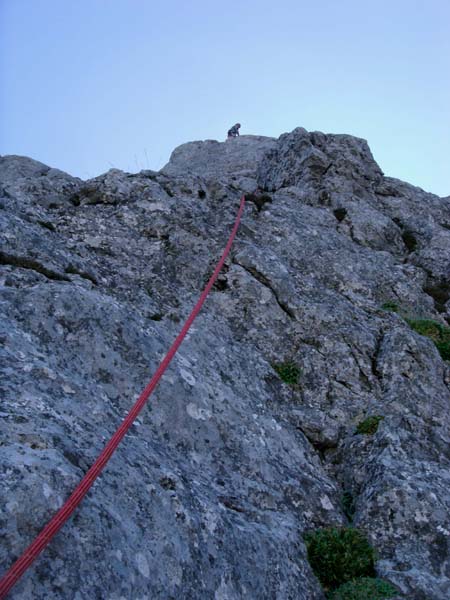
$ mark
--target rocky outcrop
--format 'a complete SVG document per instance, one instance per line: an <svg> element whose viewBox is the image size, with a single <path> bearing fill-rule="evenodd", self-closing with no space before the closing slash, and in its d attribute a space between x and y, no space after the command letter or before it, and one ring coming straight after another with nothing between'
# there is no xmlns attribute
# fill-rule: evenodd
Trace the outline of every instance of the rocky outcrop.
<svg viewBox="0 0 450 600"><path fill-rule="evenodd" d="M325 597L306 559L303 533L318 527L351 522L367 535L378 551L377 573L392 582L403 596L416 600L448 600L450 587L450 370L432 342L409 327L407 317L428 317L446 326L450 321L450 202L382 174L365 141L345 135L328 135L299 128L276 139L253 136L183 144L160 172L123 173L117 170L85 182L24 157L0 157L1 315L0 490L0 563L2 572L16 558L73 489L142 389L179 330L219 257L234 221L241 193L259 189L272 200L260 208L248 202L231 256L206 305L157 390L79 510L11 593L11 598L103 598L320 599ZM282 361L297 365L301 374L296 386L284 384L273 367ZM374 435L357 434L357 424L369 415L383 416ZM398 312L383 310L387 303Z"/></svg>

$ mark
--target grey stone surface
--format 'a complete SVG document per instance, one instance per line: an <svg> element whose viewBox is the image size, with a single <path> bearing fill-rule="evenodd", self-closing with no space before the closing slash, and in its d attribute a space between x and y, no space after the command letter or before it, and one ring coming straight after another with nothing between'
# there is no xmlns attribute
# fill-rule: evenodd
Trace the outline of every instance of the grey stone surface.
<svg viewBox="0 0 450 600"><path fill-rule="evenodd" d="M220 255L234 221L241 193L263 188L273 199L260 210L248 203L229 259L203 310L157 390L82 505L11 593L11 598L140 599L320 599L325 597L307 562L303 533L318 527L348 523L342 502L344 491L354 499L353 523L366 533L379 553L378 574L390 580L407 599L449 600L450 594L450 369L430 340L410 330L405 316L428 317L447 325L450 318L449 287L450 247L450 202L392 178L384 177L364 140L344 135L328 135L299 128L277 139L246 135L226 142L193 142L177 148L161 172L124 173L115 169L87 183L24 157L0 157L1 310L0 489L0 569L5 570L61 504L86 471L150 377L186 318ZM272 366L282 361L293 361L302 371L294 388L282 382ZM356 434L356 424L368 415L384 416L375 435ZM380 308L387 301L400 305L399 315Z"/></svg>

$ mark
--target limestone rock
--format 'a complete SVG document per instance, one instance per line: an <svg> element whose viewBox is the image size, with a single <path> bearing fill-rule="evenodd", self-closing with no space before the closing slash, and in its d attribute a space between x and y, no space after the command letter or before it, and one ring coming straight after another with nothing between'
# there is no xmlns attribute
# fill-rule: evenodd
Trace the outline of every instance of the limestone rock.
<svg viewBox="0 0 450 600"><path fill-rule="evenodd" d="M364 140L297 129L277 139L246 135L224 142L193 142L177 148L161 172L124 173L115 169L85 182L25 157L0 157L1 304L0 495L0 567L5 571L65 499L90 466L164 356L216 264L234 222L241 193L261 189L273 200L260 208L248 202L235 243L221 275L197 321L152 398L79 509L11 593L11 598L94 599L321 599L325 596L307 561L303 533L316 527L347 524L349 513L342 498L352 498L354 524L365 532L379 553L378 574L395 584L402 596L416 600L448 600L450 587L450 411L450 369L431 341L411 330L406 317L431 318L446 326L450 320L450 201L383 175ZM297 365L301 376L294 387L282 382L274 367L283 361ZM383 416L374 435L357 434L357 425L369 415Z"/></svg>

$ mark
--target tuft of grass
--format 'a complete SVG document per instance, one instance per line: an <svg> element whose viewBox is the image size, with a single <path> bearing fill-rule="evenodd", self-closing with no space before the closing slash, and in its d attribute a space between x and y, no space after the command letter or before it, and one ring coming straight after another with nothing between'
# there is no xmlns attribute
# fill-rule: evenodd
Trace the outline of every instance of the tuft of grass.
<svg viewBox="0 0 450 600"><path fill-rule="evenodd" d="M351 527L344 528L330 527L305 534L305 539L307 546L308 559L314 572L326 590L333 590L345 583L360 577L371 577L375 575L374 566L376 555L375 551L361 532Z"/></svg>
<svg viewBox="0 0 450 600"><path fill-rule="evenodd" d="M284 362L275 364L274 363L273 367L283 382L289 385L295 385L297 384L301 374L301 369L294 363L287 361Z"/></svg>
<svg viewBox="0 0 450 600"><path fill-rule="evenodd" d="M359 434L371 435L375 434L378 428L380 421L384 419L384 416L378 415L374 415L368 417L359 423L358 424L356 430Z"/></svg>
<svg viewBox="0 0 450 600"><path fill-rule="evenodd" d="M386 311L391 312L399 312L400 308L400 307L397 303L390 301L383 303L381 307L381 308Z"/></svg>
<svg viewBox="0 0 450 600"><path fill-rule="evenodd" d="M436 321L429 319L407 319L407 322L413 330L420 334L425 336L432 340L436 346L441 356L445 360L450 360L450 327L446 327Z"/></svg>
<svg viewBox="0 0 450 600"><path fill-rule="evenodd" d="M397 595L397 590L388 582L375 578L363 577L346 583L330 594L330 600L383 600Z"/></svg>

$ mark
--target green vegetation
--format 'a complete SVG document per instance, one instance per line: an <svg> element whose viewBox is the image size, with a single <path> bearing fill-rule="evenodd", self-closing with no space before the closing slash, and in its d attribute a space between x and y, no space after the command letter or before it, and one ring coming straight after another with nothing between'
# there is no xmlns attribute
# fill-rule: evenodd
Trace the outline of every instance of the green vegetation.
<svg viewBox="0 0 450 600"><path fill-rule="evenodd" d="M450 327L445 326L438 322L431 319L409 318L403 313L402 316L414 331L431 339L437 348L441 356L445 360L450 360ZM392 301L388 301L381 305L381 309L392 312L401 313L401 307L396 303Z"/></svg>
<svg viewBox="0 0 450 600"><path fill-rule="evenodd" d="M386 598L390 598L397 595L397 590L389 583L380 579L365 577L347 583L341 586L329 595L330 600L382 600Z"/></svg>
<svg viewBox="0 0 450 600"><path fill-rule="evenodd" d="M360 434L371 435L375 434L378 428L380 421L384 419L384 416L378 415L374 415L368 417L362 421L357 425L356 431Z"/></svg>
<svg viewBox="0 0 450 600"><path fill-rule="evenodd" d="M400 308L400 306L396 303L392 301L387 301L389 302L386 302L380 307L384 310L390 312L399 312Z"/></svg>
<svg viewBox="0 0 450 600"><path fill-rule="evenodd" d="M441 356L445 360L450 360L450 327L446 327L435 321L430 319L407 319L407 322L414 331L431 339L436 346Z"/></svg>
<svg viewBox="0 0 450 600"><path fill-rule="evenodd" d="M375 551L364 536L355 528L336 528L332 527L305 534L305 540L307 545L308 559L314 572L326 590L333 590L345 583L360 577L370 577L374 575L374 564L376 557Z"/></svg>
<svg viewBox="0 0 450 600"><path fill-rule="evenodd" d="M295 364L291 362L285 361L287 362L278 363L273 365L274 369L282 380L289 385L297 385L301 372L300 368Z"/></svg>

